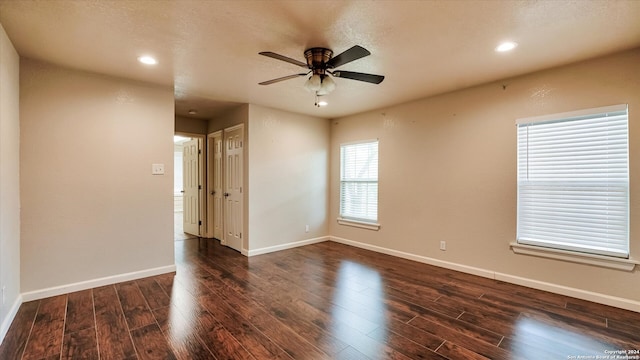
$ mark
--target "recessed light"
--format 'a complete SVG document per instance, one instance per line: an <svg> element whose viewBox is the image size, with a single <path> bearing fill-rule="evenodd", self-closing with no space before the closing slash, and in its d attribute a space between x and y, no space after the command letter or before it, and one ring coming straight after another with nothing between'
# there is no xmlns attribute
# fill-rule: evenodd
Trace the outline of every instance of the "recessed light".
<svg viewBox="0 0 640 360"><path fill-rule="evenodd" d="M328 102L326 101L319 101L318 104L318 106L327 106L328 104Z"/></svg>
<svg viewBox="0 0 640 360"><path fill-rule="evenodd" d="M156 59L150 56L140 56L139 58L138 56L138 61L144 64L149 65L155 65L159 62Z"/></svg>
<svg viewBox="0 0 640 360"><path fill-rule="evenodd" d="M190 109L189 111L188 109L188 114L190 115L194 115L198 114L198 111L194 109Z"/></svg>
<svg viewBox="0 0 640 360"><path fill-rule="evenodd" d="M495 48L496 53L497 52L507 52L512 50L518 46L518 44L514 42L504 42L500 44Z"/></svg>

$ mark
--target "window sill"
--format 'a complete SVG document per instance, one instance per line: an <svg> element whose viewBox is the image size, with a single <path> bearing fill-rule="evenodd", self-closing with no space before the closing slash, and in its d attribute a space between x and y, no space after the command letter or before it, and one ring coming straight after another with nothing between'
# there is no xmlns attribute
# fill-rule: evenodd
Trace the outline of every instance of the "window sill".
<svg viewBox="0 0 640 360"><path fill-rule="evenodd" d="M347 219L342 218L338 218L337 220L338 224L343 225L361 228L370 230L377 231L379 230L381 225L376 223L370 223L366 222Z"/></svg>
<svg viewBox="0 0 640 360"><path fill-rule="evenodd" d="M631 272L637 264L640 264L640 262L632 259L614 258L605 256L579 253L563 250L520 244L513 242L509 244L514 253L566 261L603 267L613 269L622 270Z"/></svg>

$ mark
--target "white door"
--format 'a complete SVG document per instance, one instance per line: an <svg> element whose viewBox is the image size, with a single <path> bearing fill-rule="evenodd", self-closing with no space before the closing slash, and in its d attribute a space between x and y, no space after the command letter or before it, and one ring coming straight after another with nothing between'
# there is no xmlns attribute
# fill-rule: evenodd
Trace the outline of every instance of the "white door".
<svg viewBox="0 0 640 360"><path fill-rule="evenodd" d="M221 240L223 239L223 192L223 170L222 165L223 161L223 150L222 131L209 135L208 141L208 148L210 169L208 179L209 198L208 199L210 226L213 232L211 235L214 238Z"/></svg>
<svg viewBox="0 0 640 360"><path fill-rule="evenodd" d="M193 139L184 143L183 144L183 231L193 235L200 236L200 209L199 198L200 186L199 181L200 177L199 170L199 161L200 139Z"/></svg>
<svg viewBox="0 0 640 360"><path fill-rule="evenodd" d="M244 143L243 128L243 124L224 130L224 152L225 160L223 165L224 169L224 221L224 244L238 251L242 251L243 211L243 147Z"/></svg>

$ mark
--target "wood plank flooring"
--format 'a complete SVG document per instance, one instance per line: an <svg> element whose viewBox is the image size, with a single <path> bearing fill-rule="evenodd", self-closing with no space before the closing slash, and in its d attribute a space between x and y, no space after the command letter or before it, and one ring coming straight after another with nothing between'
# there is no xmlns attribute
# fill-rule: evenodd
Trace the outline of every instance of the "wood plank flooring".
<svg viewBox="0 0 640 360"><path fill-rule="evenodd" d="M435 267L330 242L247 258L213 240L192 240L176 241L176 274L169 274L23 303L0 349L0 359L325 359L570 359L603 359L613 351L626 351L629 359L640 359L640 314Z"/></svg>

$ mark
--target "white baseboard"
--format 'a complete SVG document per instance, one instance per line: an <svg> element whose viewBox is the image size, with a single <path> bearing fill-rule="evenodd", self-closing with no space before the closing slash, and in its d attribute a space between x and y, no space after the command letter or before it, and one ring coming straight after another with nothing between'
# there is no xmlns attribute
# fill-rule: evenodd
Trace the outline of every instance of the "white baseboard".
<svg viewBox="0 0 640 360"><path fill-rule="evenodd" d="M1 345L14 319L23 301L22 295L18 295L18 296L7 314L7 315L0 325L0 345Z"/></svg>
<svg viewBox="0 0 640 360"><path fill-rule="evenodd" d="M166 266L126 273L100 278L69 284L38 290L22 293L22 300L25 302L74 292L117 283L163 274L177 271L175 264Z"/></svg>
<svg viewBox="0 0 640 360"><path fill-rule="evenodd" d="M273 246L256 249L250 250L247 252L247 256L254 256L274 252L293 248L312 244L327 241L330 239L327 235L323 237L320 237L294 242Z"/></svg>
<svg viewBox="0 0 640 360"><path fill-rule="evenodd" d="M330 240L336 242L394 256L427 264L471 274L541 290L607 305L633 311L640 313L640 302L634 300L612 296L608 295L560 285L501 273L490 270L463 265L422 256L368 244L337 237L329 236Z"/></svg>
<svg viewBox="0 0 640 360"><path fill-rule="evenodd" d="M633 311L640 313L640 302L634 300L612 296L600 293L593 292L535 280L501 273L495 273L495 279L506 282L546 291L606 305Z"/></svg>
<svg viewBox="0 0 640 360"><path fill-rule="evenodd" d="M373 251L423 263L462 272L488 278L494 278L494 272L479 268L459 264L436 259L431 258L409 253L391 249L354 241L342 238L331 236L329 240L336 242Z"/></svg>

